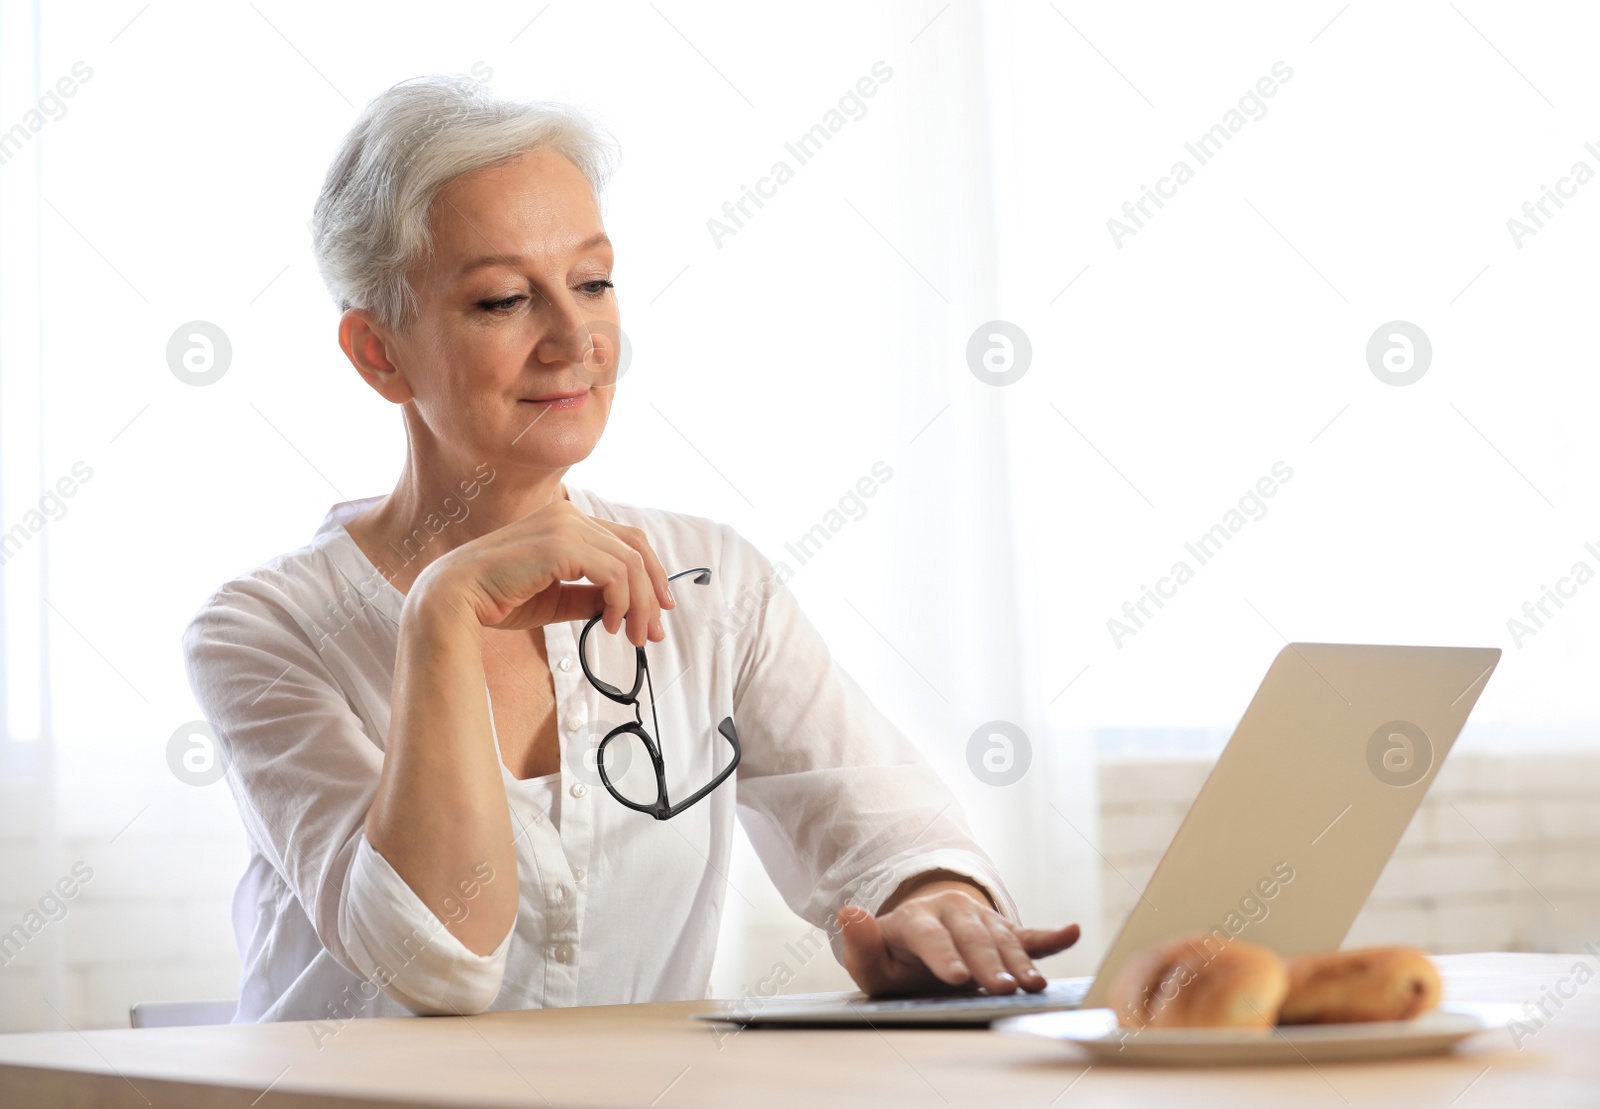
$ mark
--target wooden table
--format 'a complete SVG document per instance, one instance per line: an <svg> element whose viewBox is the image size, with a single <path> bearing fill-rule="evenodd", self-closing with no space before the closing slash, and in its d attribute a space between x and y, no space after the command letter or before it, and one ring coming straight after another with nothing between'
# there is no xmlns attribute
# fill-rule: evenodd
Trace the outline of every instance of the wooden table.
<svg viewBox="0 0 1600 1109"><path fill-rule="evenodd" d="M0 1106L256 1107L390 1105L465 1106L794 1106L812 1109L850 1104L921 1107L1014 1105L1056 1109L1142 1105L1223 1106L1451 1106L1455 1109L1600 1105L1600 980L1599 976L1576 989L1547 1024L1518 1048L1504 1026L1474 1036L1453 1055L1384 1063L1162 1070L1086 1065L1072 1050L1052 1042L974 1030L742 1031L687 1020L704 1002L496 1013L467 1018L351 1020L318 1043L306 1023L0 1035ZM1448 999L1515 1003L1539 1000L1580 962L1600 973L1600 955L1483 954L1439 957Z"/></svg>

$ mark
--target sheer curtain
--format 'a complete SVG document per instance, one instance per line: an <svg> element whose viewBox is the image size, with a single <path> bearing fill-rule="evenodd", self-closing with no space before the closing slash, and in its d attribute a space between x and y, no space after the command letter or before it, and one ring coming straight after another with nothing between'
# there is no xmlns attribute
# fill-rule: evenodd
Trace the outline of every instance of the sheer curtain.
<svg viewBox="0 0 1600 1109"><path fill-rule="evenodd" d="M1005 117L1012 105L1009 12L988 5L898 5L880 13L882 54L893 74L866 122L873 149L809 203L834 222L817 226L853 274L870 273L882 301L850 309L872 314L869 346L854 350L839 340L807 377L846 402L883 390L881 423L865 433L894 474L870 503L872 516L829 544L827 559L800 569L794 586L846 665L923 750L954 790L980 839L999 862L1026 918L1036 922L1098 921L1099 897L1095 787L1087 731L1047 717L1047 703L1061 686L1041 666L1040 578L1059 572L1047 554L1019 541L1040 509L1017 481L1036 445L1018 437L1019 413L1039 404L1056 371L1036 363L1009 385L968 350L975 336L1002 361L1023 354L990 337L995 321L1035 324L1036 298L1020 281L1028 250L1003 234L1017 207L1015 137ZM758 921L729 937L743 944L748 975L788 966L794 928L763 928ZM1084 946L1044 964L1049 973L1088 973L1099 946L1092 928ZM830 416L821 432L839 452L862 457L862 432L845 433ZM811 973L797 980L808 989L842 985L839 975ZM833 544L852 542L869 551L842 565ZM732 897L734 915L761 916ZM742 986L730 969L718 984Z"/></svg>
<svg viewBox="0 0 1600 1109"><path fill-rule="evenodd" d="M40 502L53 480L48 446L42 433L45 383L40 277L43 266L41 149L50 141L49 118L38 108L53 76L42 69L38 11L17 4L0 10L0 115L9 130L0 138L0 445L0 515L6 530L0 538L0 913L0 929L10 929L40 909L37 899L48 896L66 865L52 789L55 774L50 675L47 663L52 631L44 601L49 588L53 526L65 509L65 501ZM40 1007L34 997L65 997L64 940L61 929L43 927L10 936L0 952L6 978L0 996L0 1027L33 1027Z"/></svg>
<svg viewBox="0 0 1600 1109"><path fill-rule="evenodd" d="M1060 362L1035 347L1042 300L1026 279L1032 248L1020 211L1016 125L1012 11L1000 5L953 5L928 24L917 20L907 68L939 76L914 103L897 103L887 153L891 176L883 207L870 215L900 264L890 286L896 425L907 459L887 567L901 569L885 582L885 611L927 677L912 716L921 734L933 736L942 774L954 783L981 836L1010 878L1026 918L1043 924L1098 920L1095 790L1086 734L1048 716L1049 703L1060 688L1040 646L1052 629L1037 600L1045 580L1061 571L1048 550L1024 541L1038 516L1053 511L1037 483L1027 480L1033 447L1026 414L1043 402L1061 374ZM1096 942L1091 925L1084 948L1046 964L1050 973L1089 972Z"/></svg>

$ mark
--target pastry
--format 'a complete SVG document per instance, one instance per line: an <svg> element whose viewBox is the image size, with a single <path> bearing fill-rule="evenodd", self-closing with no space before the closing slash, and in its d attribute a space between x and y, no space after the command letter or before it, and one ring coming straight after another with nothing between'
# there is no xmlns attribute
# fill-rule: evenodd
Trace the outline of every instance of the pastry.
<svg viewBox="0 0 1600 1109"><path fill-rule="evenodd" d="M1192 1027L1265 1028L1273 1026L1290 984L1284 962L1268 948L1238 940L1221 940L1213 933L1198 933L1161 943L1129 961L1114 979L1109 1000L1119 1023L1127 1029Z"/></svg>
<svg viewBox="0 0 1600 1109"><path fill-rule="evenodd" d="M1330 1023L1409 1020L1438 1006L1442 988L1437 970L1424 953L1414 948L1395 946L1308 955L1293 959L1289 965L1289 991L1279 1015L1279 1024Z"/></svg>

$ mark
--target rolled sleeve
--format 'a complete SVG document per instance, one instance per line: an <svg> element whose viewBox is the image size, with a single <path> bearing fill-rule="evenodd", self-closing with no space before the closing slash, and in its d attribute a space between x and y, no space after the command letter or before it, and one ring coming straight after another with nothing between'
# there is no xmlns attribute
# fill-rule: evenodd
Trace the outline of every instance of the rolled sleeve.
<svg viewBox="0 0 1600 1109"><path fill-rule="evenodd" d="M500 992L515 922L495 950L482 956L469 950L424 903L361 832L346 881L338 915L338 932L346 953L360 974L418 1015L469 1015L486 1010Z"/></svg>
<svg viewBox="0 0 1600 1109"><path fill-rule="evenodd" d="M191 687L229 762L227 779L254 847L281 876L302 907L322 946L348 971L367 980L414 1013L480 1012L493 1002L503 976L510 934L491 955L479 956L466 949L366 840L364 822L380 777L384 754L338 683L304 613L269 580L248 579L232 583L212 598L185 630L184 647Z"/></svg>

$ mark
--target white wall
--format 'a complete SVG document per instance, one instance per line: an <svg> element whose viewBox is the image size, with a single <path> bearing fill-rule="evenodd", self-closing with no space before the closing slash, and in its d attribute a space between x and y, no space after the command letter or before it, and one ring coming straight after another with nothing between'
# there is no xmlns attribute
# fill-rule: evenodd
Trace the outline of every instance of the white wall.
<svg viewBox="0 0 1600 1109"><path fill-rule="evenodd" d="M1569 952L1600 935L1600 806L1594 801L1594 782L1600 779L1600 755L1592 752L1519 750L1453 753L1444 764L1346 940L1346 946L1406 943L1441 953L1489 951ZM1102 935L1113 935L1155 867L1212 766L1209 759L1127 758L1106 760L1100 766L1102 879L1105 902Z"/></svg>

